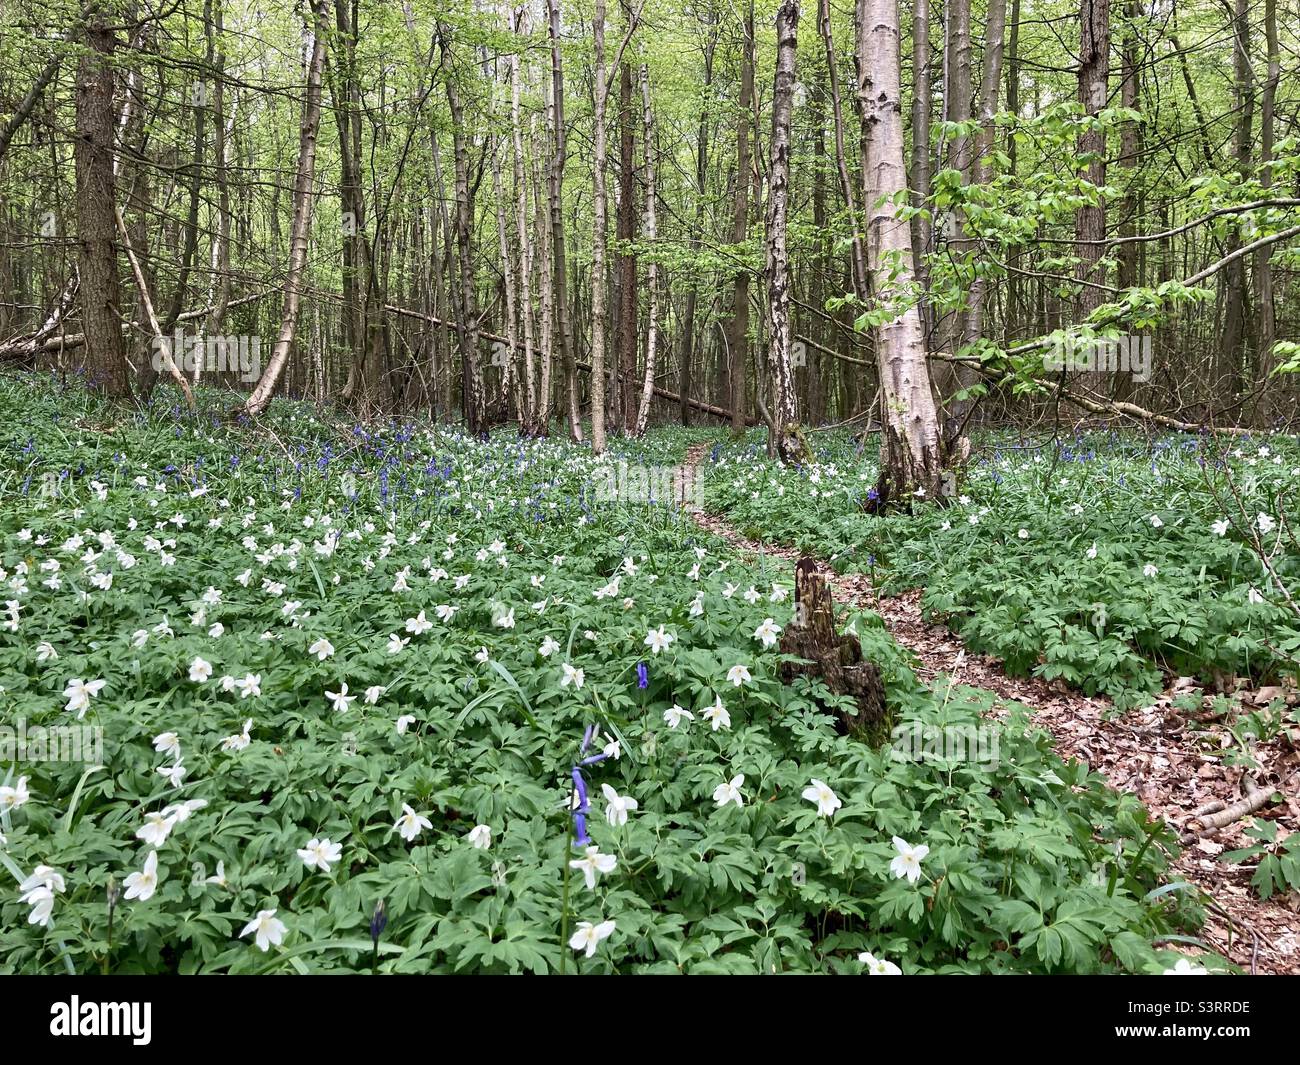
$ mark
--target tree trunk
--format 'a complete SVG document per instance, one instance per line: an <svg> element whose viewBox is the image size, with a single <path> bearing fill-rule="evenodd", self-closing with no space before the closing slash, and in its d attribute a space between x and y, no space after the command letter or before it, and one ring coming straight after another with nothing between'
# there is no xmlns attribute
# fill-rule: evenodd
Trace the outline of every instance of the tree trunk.
<svg viewBox="0 0 1300 1065"><path fill-rule="evenodd" d="M553 254L552 250L547 185L538 162L547 154L543 149L534 123L530 136L536 240L537 288L540 294L539 323L539 338L540 381L538 391L538 407L535 430L537 436L549 436L553 389L554 313ZM543 136L549 144L552 108L548 80L543 80L543 91L546 120Z"/></svg>
<svg viewBox="0 0 1300 1065"><path fill-rule="evenodd" d="M606 309L607 291L606 262L607 213L606 172L608 155L605 122L608 87L606 77L605 36L606 6L604 0L595 0L593 31L595 54L595 67L593 89L593 245L591 285L591 357L592 447L595 454L603 454L606 449L605 406Z"/></svg>
<svg viewBox="0 0 1300 1065"><path fill-rule="evenodd" d="M216 74L212 98L215 135L214 156L217 191L217 230L211 260L215 275L210 303L211 310L205 325L207 336L223 338L224 321L232 291L230 244L231 238L231 218L229 176L229 137L233 129L238 100L232 103L229 130L227 126L224 85L225 53L221 43L216 44L214 61ZM218 42L222 41L224 30L223 1L215 0L211 32ZM229 368L226 346L223 339L218 339L219 365ZM196 361L193 373L194 383L199 381L202 363Z"/></svg>
<svg viewBox="0 0 1300 1065"><path fill-rule="evenodd" d="M527 432L525 425L527 415L522 402L522 390L515 374L516 326L516 276L514 259L507 234L506 203L502 177L501 155L506 142L502 139L493 155L491 164L501 270L504 294L504 333L507 339L506 350L492 360L503 370L503 386L508 394L511 381L515 382L516 407L522 431ZM525 316L529 309L524 308Z"/></svg>
<svg viewBox="0 0 1300 1065"><path fill-rule="evenodd" d="M205 118L208 102L206 82L197 82L190 98L193 114L193 126L191 158L188 168L188 206L184 224L184 240L181 257L181 267L170 305L161 321L163 335L170 334L186 302L189 280L197 255L199 220L206 140L205 129ZM207 40L206 64L210 70L213 65L213 54L214 41L209 28L212 20L211 0L204 0L203 17Z"/></svg>
<svg viewBox="0 0 1300 1065"><path fill-rule="evenodd" d="M834 132L836 168L841 194L844 198L851 232L850 257L855 295L865 304L868 294L866 260L859 227L860 221L852 182L847 165L842 99L836 54L831 26L829 0L818 0L818 18L825 49L830 87ZM927 0L918 0L921 5Z"/></svg>
<svg viewBox="0 0 1300 1065"><path fill-rule="evenodd" d="M978 186L986 185L992 177L992 156L995 136L994 117L998 109L1006 20L1006 0L989 0L988 7L979 114L980 129L977 138L972 167L972 183ZM967 299L967 308L963 340L966 345L974 344L982 335L984 322L984 303L987 287L986 277L977 272L971 283ZM973 372L969 375L960 375L963 386L969 387L976 377Z"/></svg>
<svg viewBox="0 0 1300 1065"><path fill-rule="evenodd" d="M1109 69L1110 29L1109 0L1082 0L1080 14L1080 63L1077 76L1078 98L1086 115L1096 116L1107 106ZM1102 257L1106 226L1106 210L1104 202L1099 197L1098 204L1078 207L1076 214L1077 265L1076 276L1083 286L1078 301L1078 315L1082 320L1103 302L1104 292L1098 285L1105 280L1098 264ZM1079 135L1078 154L1086 159L1084 174L1090 183L1099 188L1106 183L1106 148L1104 131L1091 129Z"/></svg>
<svg viewBox="0 0 1300 1065"><path fill-rule="evenodd" d="M635 110L633 102L633 79L630 61L625 60L619 68L619 197L617 223L617 238L623 246L617 257L618 283L618 355L620 385L615 402L620 428L626 436L632 433L637 415L637 350L639 346L638 323L637 259L627 246L636 239L635 172ZM622 0L624 17L630 19L628 1Z"/></svg>
<svg viewBox="0 0 1300 1065"><path fill-rule="evenodd" d="M1276 323L1270 248L1263 248L1256 252L1253 267L1255 288L1256 350L1255 383L1259 390L1256 406L1256 420L1262 426L1267 426L1271 418L1273 406L1271 392L1278 383L1266 381L1274 365L1272 352L1276 339ZM1275 150L1275 98L1280 75L1280 53L1275 0L1265 0L1264 8L1267 72L1261 96L1261 129L1259 181L1263 189L1268 190L1273 182L1271 167Z"/></svg>
<svg viewBox="0 0 1300 1065"><path fill-rule="evenodd" d="M912 144L910 185L915 205L921 206L929 195L931 177L930 172L930 126L932 102L929 66L930 60L930 25L929 0L914 0L913 25L913 59ZM923 281L925 272L924 257L932 248L932 222L923 211L914 217L911 224L914 268Z"/></svg>
<svg viewBox="0 0 1300 1065"><path fill-rule="evenodd" d="M125 201L130 220L123 243L134 249L146 281L144 289L137 286L135 323L147 325L154 316L146 294L156 288L149 255L149 219L157 213L153 200L152 168L147 159L148 130L143 102L141 65L137 60L126 72L126 83L117 124L119 149L114 155L114 176L117 188L126 190ZM158 369L155 365L155 338L164 335L152 327L126 331L128 368L133 372L133 389L138 400L148 400L158 379ZM142 57L155 47L153 24L143 24L134 33L128 49L133 56ZM196 368L202 364L203 359L195 359Z"/></svg>
<svg viewBox="0 0 1300 1065"><path fill-rule="evenodd" d="M1020 67L1019 34L1021 15L1021 0L1012 0L1007 55L1007 86L1006 90L1007 108L1011 113L1018 116L1020 112ZM1009 253L1009 271L1006 281L1006 297L1003 325L1004 343L1009 343L1009 338L1017 335L1021 286L1019 273L1022 251L1020 245L1015 245ZM1016 137L1008 137L1007 152L1009 163L1008 170L1012 178L1016 176L1018 155Z"/></svg>
<svg viewBox="0 0 1300 1065"><path fill-rule="evenodd" d="M532 246L528 236L529 200L525 174L524 146L521 119L521 93L520 60L518 54L512 54L509 61L511 93L511 131L513 150L513 177L515 189L516 235L519 248L519 277L521 304L521 322L524 344L523 381L523 410L520 417L522 430L529 436L539 435L539 419L534 349L532 275L533 267ZM525 8L520 8L514 15L512 28L516 34L524 35L528 29L524 24Z"/></svg>
<svg viewBox="0 0 1300 1065"><path fill-rule="evenodd" d="M300 140L293 198L293 214L290 236L289 262L284 285L284 296L280 327L271 357L243 408L248 415L257 417L266 409L287 363L292 349L300 307L303 275L307 256L314 199L313 186L321 108L321 85L325 54L325 36L328 31L326 0L312 0L313 23L311 57L308 64L306 90L300 127Z"/></svg>
<svg viewBox="0 0 1300 1065"><path fill-rule="evenodd" d="M765 307L768 341L767 362L771 391L771 418L768 445L769 457L778 457L785 463L805 462L809 452L799 425L791 355L792 337L790 318L790 264L787 238L790 184L790 132L796 69L798 0L783 0L776 17L777 45L766 226L766 276L768 292Z"/></svg>
<svg viewBox="0 0 1300 1065"><path fill-rule="evenodd" d="M868 213L867 251L875 298L882 303L907 292L914 281L910 227L895 215L907 202L900 66L899 0L858 0L859 99L864 128L866 186L863 200ZM941 450L937 414L931 390L924 330L917 305L909 300L900 314L877 327L876 347L882 394L881 472L873 505L878 508L893 503L907 508L918 491L933 499L943 495Z"/></svg>
<svg viewBox="0 0 1300 1065"><path fill-rule="evenodd" d="M1141 199L1138 193L1137 167L1141 141L1140 123L1127 120L1122 127L1119 163L1124 172L1122 183L1126 191L1120 207L1121 217L1118 229L1120 238L1132 238L1135 234ZM1140 46L1135 27L1140 11L1137 0L1129 0L1126 7L1127 22L1121 56L1121 106L1133 110L1138 109L1140 90ZM1122 290L1138 285L1138 244L1130 239L1118 247L1117 285ZM1111 392L1112 399L1129 400L1133 394L1133 380L1131 371L1121 369L1114 374Z"/></svg>
<svg viewBox="0 0 1300 1065"><path fill-rule="evenodd" d="M1221 276L1221 292L1224 306L1223 327L1219 347L1221 355L1220 391L1229 397L1230 405L1235 408L1244 390L1244 344L1249 317L1247 277L1245 259L1240 257L1232 260ZM1238 117L1235 133L1235 155L1238 178L1243 182L1250 180L1250 159L1254 101L1253 75L1249 53L1249 0L1236 0L1233 23L1235 99ZM1241 230L1236 220L1230 223L1225 255L1233 255L1241 246Z"/></svg>
<svg viewBox="0 0 1300 1065"><path fill-rule="evenodd" d="M646 431L653 393L657 355L658 327L658 265L653 255L655 242L657 238L656 169L654 138L654 123L648 67L643 60L639 69L643 114L643 144L645 167L645 204L644 235L652 254L647 271L648 298L649 302L644 376L633 431L636 436L642 436Z"/></svg>
<svg viewBox="0 0 1300 1065"><path fill-rule="evenodd" d="M453 153L456 212L455 217L456 251L459 273L458 335L462 368L462 405L468 431L472 436L485 437L488 431L486 408L486 392L479 350L480 328L475 296L472 260L473 214L469 176L468 148L465 137L465 115L454 76L448 76L446 88L453 129ZM451 51L445 31L440 29L441 45L445 57L449 62Z"/></svg>
<svg viewBox="0 0 1300 1065"><path fill-rule="evenodd" d="M972 73L971 0L948 0L945 13L945 28L943 116L946 123L968 123L971 117ZM960 395L973 381L971 373L959 363L942 363L937 376L946 409L945 434L954 440L961 432L970 414L970 401ZM966 232L963 208L958 204L948 211L941 228L946 246L945 253L952 261L957 272L956 288L968 289L974 263L971 245ZM966 334L966 308L959 306L946 308L936 323L936 349L951 356L957 354ZM961 174L961 185L969 185L973 175L974 141L967 133L948 136L944 166Z"/></svg>
<svg viewBox="0 0 1300 1065"><path fill-rule="evenodd" d="M737 115L737 164L733 206L732 243L740 246L747 238L748 230L750 171L749 113L754 95L754 5L750 0L745 14L740 97ZM749 271L743 267L736 272L733 285L733 312L727 337L732 411L731 432L734 437L743 436L746 426L746 366L748 361Z"/></svg>
<svg viewBox="0 0 1300 1065"><path fill-rule="evenodd" d="M114 129L112 59L117 41L108 13L96 11L85 27L85 49L78 63L76 87L76 137L74 148L81 304L81 314L86 341L83 365L88 384L114 399L130 399L131 391L121 324L123 320L116 245L115 182L113 163Z"/></svg>
<svg viewBox="0 0 1300 1065"><path fill-rule="evenodd" d="M553 152L548 170L548 186L552 249L556 331L560 343L565 382L565 393L570 439L581 443L583 436L580 409L579 384L575 362L572 318L568 300L566 250L563 211L563 180L566 157L566 137L564 113L564 90L562 56L560 41L560 17L559 0L548 0L549 34L551 47L552 107L551 139Z"/></svg>
<svg viewBox="0 0 1300 1065"><path fill-rule="evenodd" d="M714 59L717 42L716 19L711 11L706 16L709 29L704 46L704 76L703 95L698 116L694 221L689 245L693 254L697 254L702 245L707 179L709 117L709 95L713 82ZM692 387L692 364L695 358L696 338L696 318L699 290L698 277L692 268L685 301L679 382L679 393L681 397L680 416L683 427L689 425L691 408L688 401Z"/></svg>

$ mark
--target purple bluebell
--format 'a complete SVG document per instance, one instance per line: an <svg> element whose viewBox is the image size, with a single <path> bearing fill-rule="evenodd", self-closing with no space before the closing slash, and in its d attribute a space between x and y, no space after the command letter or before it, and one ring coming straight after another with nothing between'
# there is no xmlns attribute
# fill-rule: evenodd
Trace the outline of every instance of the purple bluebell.
<svg viewBox="0 0 1300 1065"><path fill-rule="evenodd" d="M584 847L591 842L586 830L586 815L590 808L586 784L581 772L581 767L597 763L607 758L603 753L583 758L594 734L594 726L587 725L579 753L579 760L571 769L571 778L573 782L576 802L572 812L574 828L573 846Z"/></svg>
<svg viewBox="0 0 1300 1065"><path fill-rule="evenodd" d="M388 920L384 901L380 900L375 906L370 924L370 933L373 942L376 946L386 927Z"/></svg>

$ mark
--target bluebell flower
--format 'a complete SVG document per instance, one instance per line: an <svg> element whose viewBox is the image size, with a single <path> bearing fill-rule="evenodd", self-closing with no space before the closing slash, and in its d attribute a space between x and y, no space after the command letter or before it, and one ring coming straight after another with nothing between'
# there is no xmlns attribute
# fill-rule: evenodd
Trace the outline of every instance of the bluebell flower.
<svg viewBox="0 0 1300 1065"><path fill-rule="evenodd" d="M583 757L590 744L594 731L594 726L588 725L584 733L583 741L579 753L579 762L571 768L571 777L574 787L575 804L573 808L574 838L573 843L574 847L585 847L591 841L586 830L586 815L590 808L585 780L581 772L581 767L597 763L607 758L603 753L589 757Z"/></svg>

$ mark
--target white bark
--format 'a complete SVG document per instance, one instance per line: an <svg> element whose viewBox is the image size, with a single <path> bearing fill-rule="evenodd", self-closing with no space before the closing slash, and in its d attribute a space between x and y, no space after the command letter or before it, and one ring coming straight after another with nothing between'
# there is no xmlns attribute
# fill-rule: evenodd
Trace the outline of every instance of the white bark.
<svg viewBox="0 0 1300 1065"><path fill-rule="evenodd" d="M321 108L321 85L328 20L324 0L312 0L312 11L314 20L306 92L300 129L299 153L294 192L289 264L284 287L284 301L280 328L271 358L243 407L250 416L260 415L267 407L292 350L301 300L302 279L306 261L314 200L313 186Z"/></svg>
<svg viewBox="0 0 1300 1065"><path fill-rule="evenodd" d="M654 255L654 245L657 237L656 178L656 166L654 140L654 125L649 76L647 64L643 60L639 69L639 79L642 92L646 191L643 229L644 237L651 249L647 275L649 299L645 368L634 434L641 437L646 431L653 392L657 357L658 267Z"/></svg>
<svg viewBox="0 0 1300 1065"><path fill-rule="evenodd" d="M877 489L881 506L892 500L906 506L918 488L932 497L940 493L941 457L937 413L931 389L924 332L913 287L915 279L909 224L898 219L897 212L907 201L900 73L898 0L858 0L859 94L864 132L864 200L868 214L868 264L876 303L900 300L902 309L893 319L877 326L877 355L882 394L881 478Z"/></svg>
<svg viewBox="0 0 1300 1065"><path fill-rule="evenodd" d="M605 174L607 163L607 144L605 120L608 91L605 57L605 30L606 8L604 0L595 0L593 31L595 58L593 113L594 126L593 143L593 235L591 325L592 344L591 353L592 447L595 454L602 454L606 449L605 410L605 369L607 284L605 258L607 231L607 198Z"/></svg>
<svg viewBox="0 0 1300 1065"><path fill-rule="evenodd" d="M771 416L768 447L769 455L790 463L804 460L807 451L799 433L792 361L792 332L790 323L791 283L787 234L790 184L791 128L797 47L798 0L784 0L777 12L777 58L774 91L766 238L766 267L768 298L765 307L768 342L767 358L771 389Z"/></svg>

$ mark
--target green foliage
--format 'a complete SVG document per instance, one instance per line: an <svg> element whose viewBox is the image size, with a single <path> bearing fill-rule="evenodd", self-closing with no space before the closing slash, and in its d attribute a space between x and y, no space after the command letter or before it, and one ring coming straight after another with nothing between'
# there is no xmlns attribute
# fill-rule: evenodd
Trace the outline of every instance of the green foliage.
<svg viewBox="0 0 1300 1065"><path fill-rule="evenodd" d="M1267 437L1224 452L1197 438L1168 436L1149 445L1108 433L1035 443L996 433L985 440L953 505L881 517L864 513L861 506L877 479L875 461L844 437L823 437L817 465L799 471L770 465L752 442L722 454L706 486L708 500L745 529L820 554L841 569L869 572L882 589L924 588L923 609L946 620L970 647L999 656L1012 672L1061 679L1088 693L1106 694L1121 708L1146 700L1160 688L1162 672L1202 677L1242 675L1261 682L1294 669L1300 626L1283 593L1300 581L1300 548L1288 532L1297 515L1282 489L1300 465L1300 452L1289 439ZM1261 564L1258 548L1269 551L1271 574Z"/></svg>
<svg viewBox="0 0 1300 1065"><path fill-rule="evenodd" d="M745 564L664 505L596 501L591 488L608 462L561 441L476 441L416 423L364 428L325 422L305 406L277 402L263 428L225 424L228 397L205 395L198 416L159 405L135 415L100 407L75 390L0 384L5 433L0 462L4 584L18 608L0 634L4 722L103 729L102 769L71 761L23 761L2 772L5 787L27 793L0 813L0 970L144 972L555 972L862 972L861 950L898 963L906 973L1158 971L1153 942L1196 918L1180 891L1158 889L1175 841L1132 797L1113 793L1086 766L1063 762L1018 707L1001 725L986 717L993 696L973 689L923 686L874 614L848 618L883 673L899 728L984 737L981 757L863 745L838 734L821 684L779 682L780 654L755 633L765 618L790 623L787 570ZM570 776L589 726L600 761L586 766L592 844L616 863L588 888L571 861ZM675 461L697 434L668 432L626 448L624 461ZM15 888L41 865L53 896L48 925ZM157 892L108 904L106 891L134 884L156 850ZM896 872L894 837L927 848L915 883ZM580 923L615 922L589 958L566 945ZM260 949L247 925L271 909L285 930ZM802 793L820 779L843 804L828 818ZM623 825L607 815L606 786L639 802ZM324 870L299 854L326 838L341 849ZM740 804L717 805L717 790L739 775ZM380 900L388 918L374 951L369 922ZM73 680L105 683L80 701L65 691ZM646 639L659 626L676 639L656 654ZM702 713L720 702L731 724L714 728ZM672 729L663 714L676 704L695 715ZM151 818L167 825L165 840L140 838Z"/></svg>
<svg viewBox="0 0 1300 1065"><path fill-rule="evenodd" d="M1268 899L1274 894L1300 890L1300 834L1293 833L1280 842L1277 837L1277 824L1272 821L1256 819L1245 830L1245 834L1259 842L1248 847L1224 853L1219 860L1238 865L1254 860L1256 864L1251 883L1262 899Z"/></svg>

